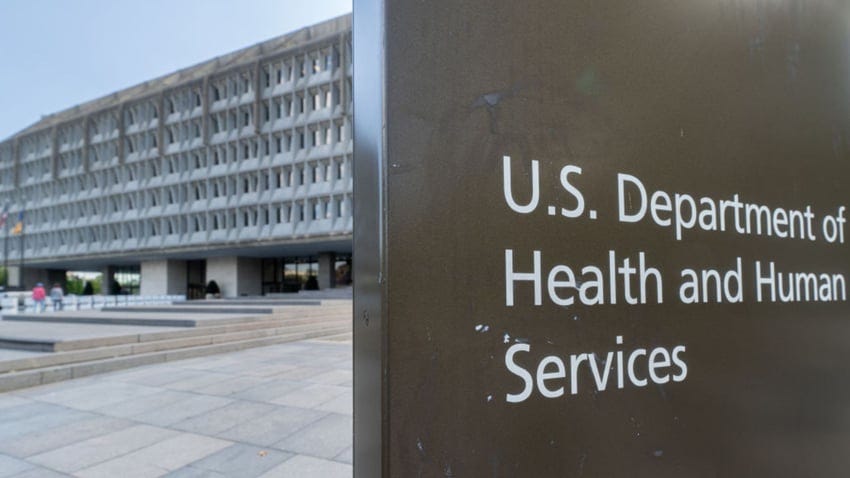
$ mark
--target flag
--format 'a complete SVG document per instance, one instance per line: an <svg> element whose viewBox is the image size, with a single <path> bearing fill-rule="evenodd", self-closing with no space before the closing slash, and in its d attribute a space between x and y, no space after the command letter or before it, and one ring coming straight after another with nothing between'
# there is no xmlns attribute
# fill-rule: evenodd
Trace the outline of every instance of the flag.
<svg viewBox="0 0 850 478"><path fill-rule="evenodd" d="M18 221L13 228L11 232L14 235L22 234L23 230L23 221L24 213L22 210L18 215Z"/></svg>

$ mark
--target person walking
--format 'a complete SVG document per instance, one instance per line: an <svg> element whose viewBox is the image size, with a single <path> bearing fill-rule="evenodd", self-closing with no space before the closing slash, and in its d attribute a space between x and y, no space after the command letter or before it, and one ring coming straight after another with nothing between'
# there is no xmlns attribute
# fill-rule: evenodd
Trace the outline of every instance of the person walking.
<svg viewBox="0 0 850 478"><path fill-rule="evenodd" d="M43 283L39 282L35 286L32 291L32 298L34 302L35 311L36 313L43 312L45 309L46 292L44 288Z"/></svg>
<svg viewBox="0 0 850 478"><path fill-rule="evenodd" d="M64 291L59 283L55 283L50 291L50 297L52 301L54 311L59 311L63 310Z"/></svg>

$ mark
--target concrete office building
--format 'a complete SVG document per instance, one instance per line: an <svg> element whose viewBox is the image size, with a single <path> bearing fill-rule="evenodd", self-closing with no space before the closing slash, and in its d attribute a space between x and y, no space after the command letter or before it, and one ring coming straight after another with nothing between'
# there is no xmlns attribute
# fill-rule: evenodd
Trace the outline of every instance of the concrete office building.
<svg viewBox="0 0 850 478"><path fill-rule="evenodd" d="M8 205L10 225L16 223L18 211L24 210L24 233L7 237L10 285L29 288L35 281L60 281L67 270L104 271L104 285L122 274L138 274L142 294L175 294L202 295L205 282L215 279L225 296L252 295L292 289L297 276L311 270L322 289L350 280L352 213L351 16L343 16L237 51L48 116L0 143L0 207Z"/></svg>

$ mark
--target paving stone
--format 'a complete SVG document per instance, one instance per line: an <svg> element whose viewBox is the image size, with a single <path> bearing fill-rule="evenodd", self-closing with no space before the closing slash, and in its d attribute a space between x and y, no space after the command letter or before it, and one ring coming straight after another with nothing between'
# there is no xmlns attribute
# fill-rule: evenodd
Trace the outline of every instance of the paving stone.
<svg viewBox="0 0 850 478"><path fill-rule="evenodd" d="M252 420L242 422L231 428L220 432L217 436L231 440L265 446L270 446L324 417L326 413L312 410L289 407L275 407L272 411L263 414Z"/></svg>
<svg viewBox="0 0 850 478"><path fill-rule="evenodd" d="M326 368L316 367L306 365L302 365L287 371L275 375L275 378L295 380L304 380L322 373L326 371Z"/></svg>
<svg viewBox="0 0 850 478"><path fill-rule="evenodd" d="M197 393L222 396L226 396L241 392L245 390L256 386L264 382L263 378L253 377L236 377L196 389Z"/></svg>
<svg viewBox="0 0 850 478"><path fill-rule="evenodd" d="M174 428L186 431L208 435L216 435L239 424L264 415L275 409L273 405L249 402L236 402L228 405L192 418L177 423L172 426Z"/></svg>
<svg viewBox="0 0 850 478"><path fill-rule="evenodd" d="M345 464L302 455L297 455L261 476L261 478L352 478L352 466Z"/></svg>
<svg viewBox="0 0 850 478"><path fill-rule="evenodd" d="M277 379L275 380L267 380L258 385L240 392L233 395L233 398L265 402L270 402L294 391L304 388L310 384L306 382L283 379Z"/></svg>
<svg viewBox="0 0 850 478"><path fill-rule="evenodd" d="M221 397L190 394L188 398L157 408L146 411L132 417L136 421L161 426L171 426L179 422L196 417L204 415L213 411L224 407L233 403L233 400Z"/></svg>
<svg viewBox="0 0 850 478"><path fill-rule="evenodd" d="M203 370L196 370L194 373L187 375L183 379L165 384L162 387L174 390L196 390L202 387L218 383L225 380L235 377L234 375L220 373Z"/></svg>
<svg viewBox="0 0 850 478"><path fill-rule="evenodd" d="M208 470L199 469L192 466L187 466L163 476L166 478L233 478L229 476L221 473Z"/></svg>
<svg viewBox="0 0 850 478"><path fill-rule="evenodd" d="M79 442L51 451L30 457L28 461L62 472L72 473L118 457L174 436L179 433L174 431L145 425L138 425L129 428Z"/></svg>
<svg viewBox="0 0 850 478"><path fill-rule="evenodd" d="M201 460L194 462L172 474L168 477L186 477L217 476L251 478L259 476L293 456L292 454L276 450L241 444L235 444ZM210 475L202 474L205 472Z"/></svg>
<svg viewBox="0 0 850 478"><path fill-rule="evenodd" d="M11 478L71 478L71 476L66 474L60 473L37 466L33 466L33 467L22 473L16 474Z"/></svg>
<svg viewBox="0 0 850 478"><path fill-rule="evenodd" d="M4 420L0 419L0 441L13 440L25 435L42 430L55 428L73 422L93 417L94 415L88 413L48 404L41 404L47 406L44 410L39 412L35 412L31 415L13 420Z"/></svg>
<svg viewBox="0 0 850 478"><path fill-rule="evenodd" d="M27 401L27 402L14 406L7 407L0 409L0 423L4 423L12 421L20 420L29 418L33 416L40 415L61 409L62 407L52 404L48 404L32 401Z"/></svg>
<svg viewBox="0 0 850 478"><path fill-rule="evenodd" d="M161 387L167 384L178 382L190 379L195 376L195 372L191 370L187 370L172 366L167 365L155 366L152 368L145 367L142 373L134 373L120 372L110 377L117 380L134 383L142 385L157 387Z"/></svg>
<svg viewBox="0 0 850 478"><path fill-rule="evenodd" d="M238 359L232 358L229 353L227 357L201 357L183 361L181 361L180 366L185 369L205 370L210 371L219 368L224 368L236 365L239 365Z"/></svg>
<svg viewBox="0 0 850 478"><path fill-rule="evenodd" d="M297 390L296 390L271 401L271 403L302 408L310 408L322 403L326 402L343 394L350 389L340 386L313 384Z"/></svg>
<svg viewBox="0 0 850 478"><path fill-rule="evenodd" d="M321 403L314 408L318 410L353 416L353 392L349 389L342 394L328 401Z"/></svg>
<svg viewBox="0 0 850 478"><path fill-rule="evenodd" d="M135 424L129 421L115 418L94 416L90 418L47 429L40 429L25 435L19 436L12 440L0 440L0 452L10 455L23 458L57 449L75 443L130 427Z"/></svg>
<svg viewBox="0 0 850 478"><path fill-rule="evenodd" d="M77 387L69 388L61 388L32 397L40 401L53 403L81 410L93 410L131 399L152 395L160 391L161 389L116 381L101 381Z"/></svg>
<svg viewBox="0 0 850 478"><path fill-rule="evenodd" d="M344 463L353 464L353 447L348 447L348 448L335 457L334 458L335 461L343 462Z"/></svg>
<svg viewBox="0 0 850 478"><path fill-rule="evenodd" d="M243 368L241 372L233 372L248 376L271 377L286 372L290 371L297 367L297 365L285 363L275 363L269 364L262 362L260 362L251 367Z"/></svg>
<svg viewBox="0 0 850 478"><path fill-rule="evenodd" d="M190 393L163 389L157 393L116 403L112 403L94 410L97 412L108 416L129 418L137 416L150 411L158 411L163 408L196 396Z"/></svg>
<svg viewBox="0 0 850 478"><path fill-rule="evenodd" d="M204 436L186 433L171 437L119 457L76 472L75 476L83 478L111 478L119 476L125 478L161 476L230 446L231 442Z"/></svg>
<svg viewBox="0 0 850 478"><path fill-rule="evenodd" d="M0 454L0 478L12 477L12 476L31 470L34 466L26 461L2 454Z"/></svg>
<svg viewBox="0 0 850 478"><path fill-rule="evenodd" d="M31 400L13 395L9 394L0 395L0 410L7 408L21 405L25 405L31 403Z"/></svg>
<svg viewBox="0 0 850 478"><path fill-rule="evenodd" d="M298 433L293 434L273 446L277 449L329 459L333 459L352 444L353 428L353 421L351 416L331 414L298 431Z"/></svg>
<svg viewBox="0 0 850 478"><path fill-rule="evenodd" d="M306 380L313 383L329 385L338 385L353 380L353 369L335 369L309 378Z"/></svg>
<svg viewBox="0 0 850 478"><path fill-rule="evenodd" d="M189 360L191 367L183 367L183 361L88 377L0 395L0 452L30 464L21 477L101 476L128 478L135 476L212 477L294 476L299 478L351 476L351 387L337 382L346 378L345 364L350 362L351 344L326 344L306 341L252 349L220 356ZM268 403L275 400L303 404L304 408ZM208 394L239 390L226 397L199 393L201 389ZM191 433L164 429L175 427Z"/></svg>

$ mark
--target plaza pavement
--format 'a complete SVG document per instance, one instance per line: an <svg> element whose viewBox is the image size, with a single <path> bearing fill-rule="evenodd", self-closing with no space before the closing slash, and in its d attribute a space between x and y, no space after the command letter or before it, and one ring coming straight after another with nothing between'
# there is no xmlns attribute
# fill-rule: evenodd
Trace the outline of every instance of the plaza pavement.
<svg viewBox="0 0 850 478"><path fill-rule="evenodd" d="M250 349L242 351L148 366L0 394L0 477L121 477L248 477L347 478L352 475L352 343L310 340Z"/></svg>

